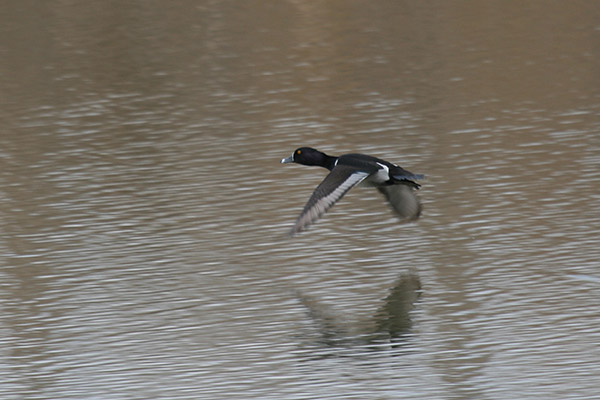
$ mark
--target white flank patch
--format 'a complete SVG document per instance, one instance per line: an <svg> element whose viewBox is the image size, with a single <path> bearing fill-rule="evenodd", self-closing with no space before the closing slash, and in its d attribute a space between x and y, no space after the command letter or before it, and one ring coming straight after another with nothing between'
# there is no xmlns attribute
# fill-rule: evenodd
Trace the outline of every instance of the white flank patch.
<svg viewBox="0 0 600 400"><path fill-rule="evenodd" d="M374 183L383 183L389 180L389 169L386 165L379 163L377 163L381 168L374 174L368 180Z"/></svg>

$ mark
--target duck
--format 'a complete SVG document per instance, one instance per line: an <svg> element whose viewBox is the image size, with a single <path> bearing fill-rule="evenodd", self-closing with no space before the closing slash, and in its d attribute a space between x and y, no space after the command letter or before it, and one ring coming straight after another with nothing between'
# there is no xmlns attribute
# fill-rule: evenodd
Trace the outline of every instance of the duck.
<svg viewBox="0 0 600 400"><path fill-rule="evenodd" d="M281 159L282 164L293 163L309 166L317 166L329 169L329 173L314 191L296 221L289 234L292 236L305 230L314 223L324 214L352 188L362 183L376 188L385 198L395 213L402 222L414 221L420 217L422 209L421 202L414 192L422 186L414 181L426 178L421 174L415 174L397 165L373 156L362 154L346 154L339 156L331 156L310 147L300 147L293 152L291 156Z"/></svg>

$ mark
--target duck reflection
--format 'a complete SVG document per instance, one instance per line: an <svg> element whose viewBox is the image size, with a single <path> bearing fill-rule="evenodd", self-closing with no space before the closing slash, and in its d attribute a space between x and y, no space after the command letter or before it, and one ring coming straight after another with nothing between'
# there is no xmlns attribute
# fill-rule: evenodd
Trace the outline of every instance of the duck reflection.
<svg viewBox="0 0 600 400"><path fill-rule="evenodd" d="M372 335L372 339L396 341L404 337L412 331L412 322L410 314L421 293L421 284L417 275L412 273L408 273L400 276L395 285L390 291L390 293L385 299L384 303L375 315L376 328Z"/></svg>
<svg viewBox="0 0 600 400"><path fill-rule="evenodd" d="M323 345L333 347L357 344L383 344L402 345L412 330L411 312L420 296L421 292L421 284L418 276L413 272L400 275L379 309L375 311L372 320L356 329L350 329L346 326L331 312L315 300L298 292L298 297L307 310L309 316L316 326L320 337L318 341ZM358 335L351 334L350 330L362 332ZM370 327L365 329L364 325Z"/></svg>

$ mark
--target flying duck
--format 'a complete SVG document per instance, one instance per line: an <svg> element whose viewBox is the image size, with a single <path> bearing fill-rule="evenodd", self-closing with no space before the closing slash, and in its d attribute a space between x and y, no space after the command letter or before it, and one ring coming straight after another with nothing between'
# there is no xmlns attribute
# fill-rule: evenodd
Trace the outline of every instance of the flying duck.
<svg viewBox="0 0 600 400"><path fill-rule="evenodd" d="M362 182L375 187L383 194L400 219L404 221L411 221L417 219L420 215L422 207L414 191L421 186L413 181L423 179L425 175L415 174L387 161L372 156L361 154L347 154L337 157L328 155L310 147L302 147L295 150L290 157L282 159L280 163L296 163L311 166L318 166L326 168L331 171L314 191L290 232L291 236L304 230L318 219L326 212L352 188Z"/></svg>

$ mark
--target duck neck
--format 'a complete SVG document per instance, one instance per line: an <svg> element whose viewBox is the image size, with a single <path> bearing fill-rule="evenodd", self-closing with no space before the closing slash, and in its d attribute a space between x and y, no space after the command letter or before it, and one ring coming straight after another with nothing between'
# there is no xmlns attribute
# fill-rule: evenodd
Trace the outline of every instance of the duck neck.
<svg viewBox="0 0 600 400"><path fill-rule="evenodd" d="M325 160L323 166L329 170L331 170L334 168L337 161L338 157L330 156L325 154Z"/></svg>

